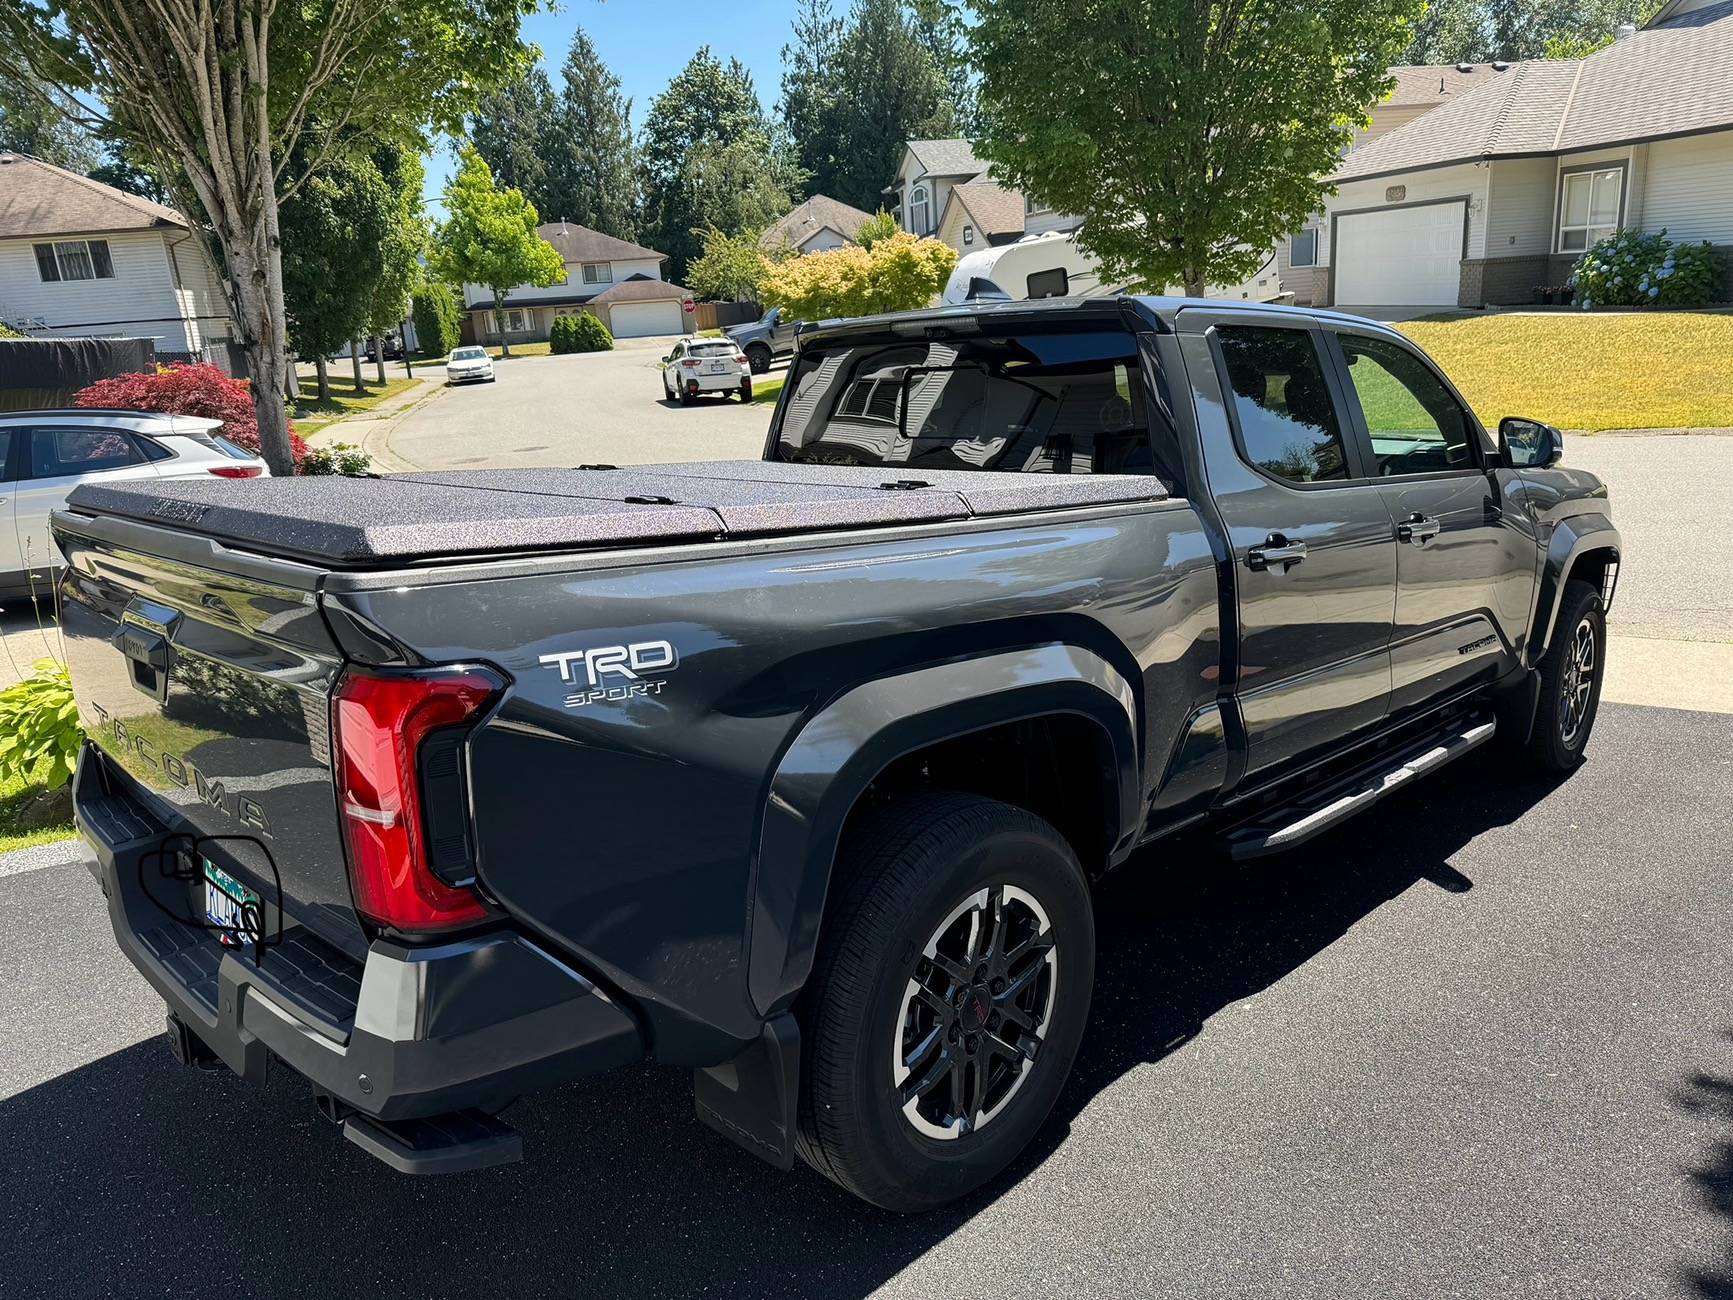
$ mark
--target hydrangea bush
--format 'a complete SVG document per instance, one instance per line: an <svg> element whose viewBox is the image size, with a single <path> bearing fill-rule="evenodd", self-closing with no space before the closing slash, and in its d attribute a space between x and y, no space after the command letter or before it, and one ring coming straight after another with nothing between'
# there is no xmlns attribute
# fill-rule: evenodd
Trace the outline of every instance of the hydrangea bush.
<svg viewBox="0 0 1733 1300"><path fill-rule="evenodd" d="M1573 275L1577 304L1583 308L1623 306L1695 307L1716 300L1721 273L1720 263L1710 243L1685 244L1671 241L1664 230L1649 234L1623 229L1600 241L1577 261Z"/></svg>

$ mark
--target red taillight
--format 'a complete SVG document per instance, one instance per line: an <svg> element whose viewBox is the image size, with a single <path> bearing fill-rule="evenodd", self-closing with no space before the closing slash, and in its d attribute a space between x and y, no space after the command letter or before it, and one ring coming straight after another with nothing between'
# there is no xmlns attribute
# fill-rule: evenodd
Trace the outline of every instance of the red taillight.
<svg viewBox="0 0 1733 1300"><path fill-rule="evenodd" d="M449 669L423 675L377 676L349 672L335 694L333 717L339 808L348 854L356 909L376 923L405 931L441 930L477 922L489 913L475 893L440 880L428 866L418 766L420 744L433 730L463 723L480 711L501 685L494 675L477 670Z"/></svg>
<svg viewBox="0 0 1733 1300"><path fill-rule="evenodd" d="M749 359L744 355L736 355L734 359L737 364L744 366L749 364Z"/></svg>
<svg viewBox="0 0 1733 1300"><path fill-rule="evenodd" d="M233 465L215 465L206 467L209 474L221 477L235 479L251 478L260 476L262 469L259 465L237 464Z"/></svg>
<svg viewBox="0 0 1733 1300"><path fill-rule="evenodd" d="M680 362L681 368L692 369L696 369L700 363L695 359L685 359Z"/></svg>

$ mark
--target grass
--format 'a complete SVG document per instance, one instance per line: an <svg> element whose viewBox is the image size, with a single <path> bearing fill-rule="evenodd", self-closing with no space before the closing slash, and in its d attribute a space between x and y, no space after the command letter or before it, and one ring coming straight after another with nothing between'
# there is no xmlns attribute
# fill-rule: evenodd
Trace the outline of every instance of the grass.
<svg viewBox="0 0 1733 1300"><path fill-rule="evenodd" d="M785 370L775 375L759 377L755 377L753 387L753 404L773 403L777 400L786 382L788 372Z"/></svg>
<svg viewBox="0 0 1733 1300"><path fill-rule="evenodd" d="M0 779L0 853L63 840L71 837L75 832L71 824L34 831L21 831L16 828L15 818L21 806L32 796L46 787L38 780L27 781L15 776Z"/></svg>
<svg viewBox="0 0 1733 1300"><path fill-rule="evenodd" d="M293 404L290 417L296 422L296 432L304 438L336 421L374 408L382 401L415 385L419 380L407 378L392 378L381 384L374 380L365 381L363 394L355 393L351 379L333 380L330 399L320 400L316 395L316 380L303 379L302 397Z"/></svg>
<svg viewBox="0 0 1733 1300"><path fill-rule="evenodd" d="M1733 315L1674 312L1599 314L1561 312L1493 315L1445 321L1413 321L1396 326L1431 355L1462 392L1488 429L1504 416L1523 415L1566 429L1590 431L1628 428L1733 427Z"/></svg>

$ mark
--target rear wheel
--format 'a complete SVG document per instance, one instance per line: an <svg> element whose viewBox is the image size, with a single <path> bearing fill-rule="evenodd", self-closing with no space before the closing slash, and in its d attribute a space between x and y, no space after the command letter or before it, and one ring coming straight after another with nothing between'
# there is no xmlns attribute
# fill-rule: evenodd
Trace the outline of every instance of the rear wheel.
<svg viewBox="0 0 1733 1300"><path fill-rule="evenodd" d="M1094 968L1093 916L1085 877L1071 848L1051 825L1021 808L961 794L916 794L868 816L853 830L838 863L848 891L826 922L828 933L810 984L798 1149L809 1164L846 1189L883 1208L905 1212L930 1209L973 1191L1006 1169L1046 1120L1068 1075L1087 1019Z"/></svg>
<svg viewBox="0 0 1733 1300"><path fill-rule="evenodd" d="M1552 640L1538 668L1540 679L1540 699L1526 751L1528 762L1540 772L1553 775L1571 772L1581 763L1597 712L1604 672L1606 639L1604 608L1598 590L1588 582L1572 579L1566 586Z"/></svg>
<svg viewBox="0 0 1733 1300"><path fill-rule="evenodd" d="M682 405L690 405L694 398L694 394L690 387L684 384L679 384L678 396Z"/></svg>
<svg viewBox="0 0 1733 1300"><path fill-rule="evenodd" d="M762 343L755 343L747 346L746 353L751 370L755 374L761 374L768 371L773 359L771 349Z"/></svg>
<svg viewBox="0 0 1733 1300"><path fill-rule="evenodd" d="M740 401L744 404L752 402L752 385L750 379L743 379L740 384L737 391Z"/></svg>

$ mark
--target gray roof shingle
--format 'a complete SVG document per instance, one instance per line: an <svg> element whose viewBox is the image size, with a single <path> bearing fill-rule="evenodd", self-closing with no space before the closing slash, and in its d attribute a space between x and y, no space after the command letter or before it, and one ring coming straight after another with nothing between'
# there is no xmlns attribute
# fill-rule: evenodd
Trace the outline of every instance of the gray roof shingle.
<svg viewBox="0 0 1733 1300"><path fill-rule="evenodd" d="M1728 0L1636 32L1581 60L1534 61L1517 64L1414 120L1349 152L1332 179L1346 181L1488 158L1556 153L1733 127L1733 0Z"/></svg>
<svg viewBox="0 0 1733 1300"><path fill-rule="evenodd" d="M554 246L566 262L596 262L618 260L656 259L665 260L665 254L574 223L552 222L540 225L537 229L542 238Z"/></svg>
<svg viewBox="0 0 1733 1300"><path fill-rule="evenodd" d="M977 180L955 186L947 200L947 210L951 202L959 203L988 242L998 242L1006 238L1021 235L1025 228L1025 201L1022 193L985 180Z"/></svg>
<svg viewBox="0 0 1733 1300"><path fill-rule="evenodd" d="M0 151L0 239L142 230L167 226L187 228L187 220L172 209L23 154Z"/></svg>
<svg viewBox="0 0 1733 1300"><path fill-rule="evenodd" d="M989 165L974 154L971 142L966 139L940 139L936 140L909 140L906 145L929 176L976 176L986 171Z"/></svg>
<svg viewBox="0 0 1733 1300"><path fill-rule="evenodd" d="M783 243L794 249L819 231L828 227L851 241L862 224L871 219L871 214L828 196L820 194L807 199L766 229L760 242L767 250Z"/></svg>

